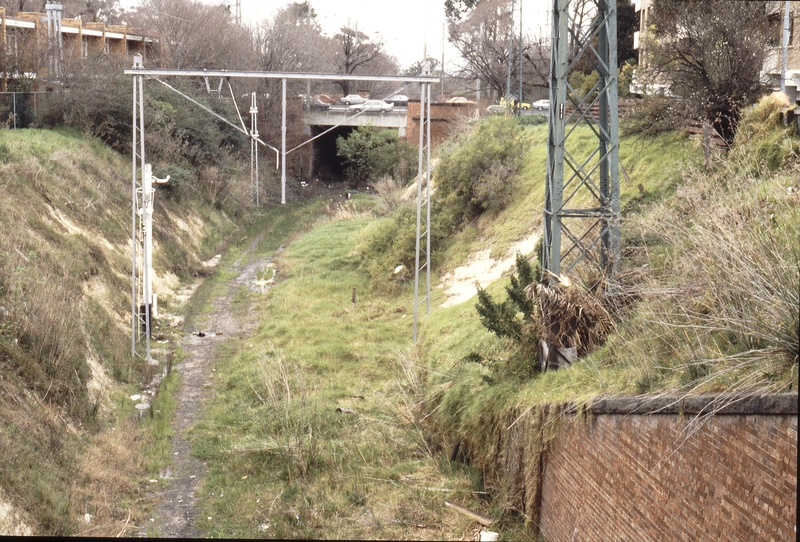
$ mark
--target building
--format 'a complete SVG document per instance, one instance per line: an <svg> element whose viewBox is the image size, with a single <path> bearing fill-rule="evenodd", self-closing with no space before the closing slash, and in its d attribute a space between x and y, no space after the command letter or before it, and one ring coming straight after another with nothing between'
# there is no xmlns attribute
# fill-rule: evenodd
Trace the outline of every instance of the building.
<svg viewBox="0 0 800 542"><path fill-rule="evenodd" d="M12 17L7 15L5 8L0 8L0 91L31 91L51 89L59 84L65 68L88 58L106 55L125 59L135 54L142 54L144 58L158 56L158 40L133 31L126 26L101 23L85 23L79 19L61 19L61 4L48 4L48 13L20 12Z"/></svg>

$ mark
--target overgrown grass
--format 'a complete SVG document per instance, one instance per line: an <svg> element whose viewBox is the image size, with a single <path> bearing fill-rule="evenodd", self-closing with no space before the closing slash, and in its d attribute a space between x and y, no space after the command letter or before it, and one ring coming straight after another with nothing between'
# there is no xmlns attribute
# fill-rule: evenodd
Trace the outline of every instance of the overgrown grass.
<svg viewBox="0 0 800 542"><path fill-rule="evenodd" d="M209 463L209 473L202 492L202 527L213 536L243 537L378 538L448 538L464 536L468 523L444 512L444 497L469 502L474 500L472 483L461 468L437 463L444 450L431 444L423 428L424 400L429 373L411 350L412 307L404 295L401 299L369 288L369 278L358 270L360 258L353 250L354 240L370 221L365 218L321 219L313 230L295 240L277 257L277 283L267 295L251 294L250 307L263 321L254 337L226 341L217 353L214 393L204 418L193 431L194 453ZM356 303L351 302L355 287Z"/></svg>
<svg viewBox="0 0 800 542"><path fill-rule="evenodd" d="M493 488L496 506L515 508L514 481L506 468L507 427L529 408L572 402L582 404L599 395L796 390L797 386L798 309L800 305L799 198L797 194L797 138L774 122L781 117L767 114L763 104L753 110L754 123L774 121L771 127L742 125L749 138L726 157L718 157L712 173L701 171L702 150L681 133L665 133L655 137L625 138L621 141L623 228L623 289L636 300L603 347L566 370L546 373L526 382L497 371L493 360L506 360L513 349L481 327L472 302L449 308L437 308L423 323L421 352L437 372L431 383L430 404L435 405L437 434L447 442L462 440L468 459L495 477L486 483ZM490 246L500 256L512 241L522 237L520 225L540 208L545 156L543 145L531 149L524 163L524 179L516 178L520 206L475 222L475 229L451 238L448 248ZM507 279L487 287L490 294L500 295ZM454 264L470 251L458 248ZM544 142L545 128L532 138ZM582 135L586 145L592 145L588 133Z"/></svg>

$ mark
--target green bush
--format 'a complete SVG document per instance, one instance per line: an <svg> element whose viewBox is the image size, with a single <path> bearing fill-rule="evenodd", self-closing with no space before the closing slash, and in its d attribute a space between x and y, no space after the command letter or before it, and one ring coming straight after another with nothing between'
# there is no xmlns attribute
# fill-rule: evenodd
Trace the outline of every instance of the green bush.
<svg viewBox="0 0 800 542"><path fill-rule="evenodd" d="M539 336L538 331L539 326L536 305L525 293L525 288L535 282L541 282L541 270L538 260L533 264L518 251L516 258L516 269L505 289L507 298L502 301L495 301L488 292L478 285L478 301L476 308L480 321L484 328L502 339L509 339L514 346L514 351L504 361L504 372L524 378L531 376L538 371L537 354ZM471 353L472 358L480 357Z"/></svg>
<svg viewBox="0 0 800 542"><path fill-rule="evenodd" d="M374 281L389 284L391 279L400 282L406 279L413 270L415 265L416 241L416 206L409 201L397 208L394 213L371 224L365 231L357 247L358 252L363 256L361 268L367 271ZM400 265L404 266L404 270L394 275L394 270Z"/></svg>
<svg viewBox="0 0 800 542"><path fill-rule="evenodd" d="M436 190L433 208L437 223L443 235L448 235L461 229L469 222L486 211L500 211L505 207L512 193L512 180L520 167L520 145L524 130L514 117L494 115L482 119L468 135L464 135L446 149L440 159L435 172L435 184Z"/></svg>
<svg viewBox="0 0 800 542"><path fill-rule="evenodd" d="M524 115L517 117L518 123L522 126L534 126L547 124L550 118L546 115Z"/></svg>
<svg viewBox="0 0 800 542"><path fill-rule="evenodd" d="M416 171L417 153L414 147L399 139L396 131L387 129L380 130L371 126L357 128L345 138L341 137L337 138L337 155L342 158L345 168L345 174L350 185L355 188L372 180L376 180L388 175L403 181L408 181Z"/></svg>

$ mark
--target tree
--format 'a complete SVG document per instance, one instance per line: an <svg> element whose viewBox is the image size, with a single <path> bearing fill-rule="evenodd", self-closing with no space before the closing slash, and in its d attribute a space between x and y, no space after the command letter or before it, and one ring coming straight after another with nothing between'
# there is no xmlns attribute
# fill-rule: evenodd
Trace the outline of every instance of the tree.
<svg viewBox="0 0 800 542"><path fill-rule="evenodd" d="M481 0L445 0L444 5L446 18L459 20L463 14L475 7Z"/></svg>
<svg viewBox="0 0 800 542"><path fill-rule="evenodd" d="M476 80L482 81L489 88L502 95L506 93L509 65L511 70L512 93L521 78L524 90L536 87L547 88L549 72L549 43L544 39L525 36L521 43L513 25L512 0L482 0L462 19L452 16L448 21L449 40L459 52L463 61L459 75L467 84ZM524 61L520 72L520 55Z"/></svg>
<svg viewBox="0 0 800 542"><path fill-rule="evenodd" d="M38 11L40 12L44 10L45 1L41 0L0 0L0 7L4 7L8 10L7 15L14 15L21 11Z"/></svg>
<svg viewBox="0 0 800 542"><path fill-rule="evenodd" d="M118 0L61 0L64 17L73 18L79 17L85 22L107 22L115 25L119 21L121 10Z"/></svg>
<svg viewBox="0 0 800 542"><path fill-rule="evenodd" d="M337 149L337 156L342 158L345 168L345 173L351 186L356 187L372 180L377 180L384 176L389 175L404 182L412 169L411 165L416 165L417 154L412 146L404 141L399 140L397 132L389 129L382 130L369 126L365 126L352 131L346 138L338 137L336 141Z"/></svg>
<svg viewBox="0 0 800 542"><path fill-rule="evenodd" d="M312 7L306 2L290 4L277 11L271 19L264 21L253 30L253 40L260 70L278 72L321 72L332 71L331 39L323 35ZM263 139L276 147L280 145L280 130L282 115L282 81L278 79L268 79L262 82L245 81L239 82L237 97L243 92L258 91L260 97L271 97L259 102L259 123ZM309 92L311 83L287 80L287 100ZM306 139L300 134L290 130L287 134L287 143L290 149ZM291 125L299 111L290 106L287 110L287 120ZM288 157L290 167L299 167L299 154L295 153ZM240 104L243 109L250 106L248 102Z"/></svg>
<svg viewBox="0 0 800 542"><path fill-rule="evenodd" d="M648 70L642 73L646 82L666 85L671 95L678 96L691 115L708 120L726 141L732 141L743 107L755 101L762 92L760 75L767 48L767 13L762 2L735 2L727 0L657 0L654 4L650 37L646 45Z"/></svg>
<svg viewBox="0 0 800 542"><path fill-rule="evenodd" d="M436 74L439 70L440 60L428 56L427 59L414 62L407 68L401 71L400 75L415 77L420 76L422 72L423 65L426 61L429 65L431 74Z"/></svg>
<svg viewBox="0 0 800 542"><path fill-rule="evenodd" d="M348 25L340 28L340 31L333 38L335 46L334 61L336 72L349 75L360 73L367 73L375 75L397 73L397 66L395 61L385 53L383 42L377 41L371 41L367 35L358 30L357 26ZM343 80L336 83L340 86L344 95L351 94L356 88L352 81Z"/></svg>
<svg viewBox="0 0 800 542"><path fill-rule="evenodd" d="M462 20L450 18L448 26L448 39L459 52L464 62L461 68L461 77L467 80L481 80L490 88L501 94L505 93L509 63L510 61L512 69L519 63L516 55L510 59L509 42L512 23L511 5L509 0L483 0Z"/></svg>
<svg viewBox="0 0 800 542"><path fill-rule="evenodd" d="M330 59L325 52L330 49L330 40L323 35L313 8L306 2L287 5L278 11L272 19L263 21L255 30L254 38L260 69L267 71L300 72L314 72L323 71L330 66Z"/></svg>
<svg viewBox="0 0 800 542"><path fill-rule="evenodd" d="M75 18L79 17L85 22L107 22L115 24L119 21L121 10L118 0L61 0L63 18ZM9 14L15 15L19 12L44 12L46 4L51 3L45 0L0 0L0 7L5 7Z"/></svg>
<svg viewBox="0 0 800 542"><path fill-rule="evenodd" d="M159 37L161 49L161 67L176 69L252 69L254 64L251 39L248 30L237 25L225 8L219 5L208 5L196 0L143 0L132 17L135 25Z"/></svg>

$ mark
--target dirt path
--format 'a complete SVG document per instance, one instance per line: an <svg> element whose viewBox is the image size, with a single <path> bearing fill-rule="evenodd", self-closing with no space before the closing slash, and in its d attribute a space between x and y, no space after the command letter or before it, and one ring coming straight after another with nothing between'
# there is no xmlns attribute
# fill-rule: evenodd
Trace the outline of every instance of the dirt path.
<svg viewBox="0 0 800 542"><path fill-rule="evenodd" d="M238 289L243 286L263 291L264 286L253 285L257 278L256 272L267 264L267 259L253 254L262 237L255 238L230 268L239 272L234 280L226 284L223 292L211 301L212 309L207 321L208 329L198 329L181 339L180 344L188 355L176 368L179 376L179 388L178 405L172 425L174 464L160 475L169 480L168 487L156 493L158 503L153 525L160 537L201 537L206 535L196 527L198 511L196 503L196 494L206 473L206 467L203 461L190 456L191 444L186 433L199 418L203 402L209 396L213 363L213 353L218 344L227 338L238 336L246 336L253 332L257 324L256 318L238 317L230 311L231 300Z"/></svg>

